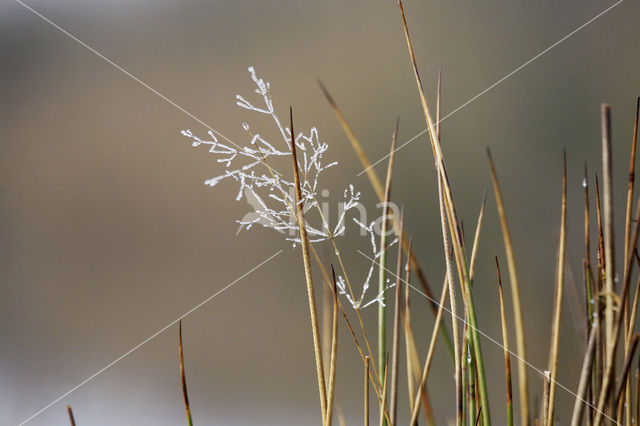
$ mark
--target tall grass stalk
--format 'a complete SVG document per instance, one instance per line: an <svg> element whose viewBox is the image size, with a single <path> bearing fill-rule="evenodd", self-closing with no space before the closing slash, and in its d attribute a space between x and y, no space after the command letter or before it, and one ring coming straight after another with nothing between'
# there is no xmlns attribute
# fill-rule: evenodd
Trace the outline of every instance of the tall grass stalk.
<svg viewBox="0 0 640 426"><path fill-rule="evenodd" d="M381 181L375 169L371 164L363 148L336 102L322 82L318 81L320 87L355 152L363 168L366 172L369 181L379 201L384 203L385 193ZM435 298L425 274L417 258L414 253L409 251L409 243L410 239L405 235L403 235L403 243L401 247L409 259L414 269L423 290L427 297L434 318L437 314L438 307L435 302ZM440 332L453 361L454 356L451 338L447 329L443 326ZM397 219L391 211L389 217L393 222L395 227L397 227Z"/></svg>
<svg viewBox="0 0 640 426"><path fill-rule="evenodd" d="M370 360L369 356L365 356L364 365L364 426L369 426L369 368Z"/></svg>
<svg viewBox="0 0 640 426"><path fill-rule="evenodd" d="M397 139L399 120L397 120L395 126L392 139L385 186L385 194L384 198L380 240L380 254L378 284L378 292L383 295L378 307L378 370L382 376L386 376L386 367L387 363L386 356L386 312L387 308L385 295L387 286L386 279L387 236L389 221L389 205L391 197L391 186L393 173L393 169ZM383 398L380 409L380 419L384 417L382 414L386 405L386 398Z"/></svg>
<svg viewBox="0 0 640 426"><path fill-rule="evenodd" d="M518 361L519 398L521 415L521 422L522 426L529 426L529 420L528 382L527 373L527 367L524 361L526 359L526 343L519 285L512 242L500 187L490 150L487 148L487 153L490 167L491 175L502 232L509 273L509 278L514 315Z"/></svg>
<svg viewBox="0 0 640 426"><path fill-rule="evenodd" d="M593 379L593 372L592 368L593 358L596 346L596 337L598 333L599 325L598 317L594 321L588 340L588 344L586 349L577 392L576 393L576 400L574 406L571 423L571 426L579 426L582 421L583 412L586 399L586 395L589 381Z"/></svg>
<svg viewBox="0 0 640 426"><path fill-rule="evenodd" d="M426 99L407 25L403 7L402 0L398 0L402 23L420 99L425 117L436 166L437 173L441 176L447 214L451 218L450 225L455 231L452 236L453 246L460 275L462 290L467 293L466 306L467 314L471 330L473 353L478 373L478 381L480 397L482 405L482 418L485 426L490 426L490 410L482 354L477 329L477 318L470 286L468 265L465 254L461 247L462 243L462 238L460 234L460 224L456 214L445 165L439 142L435 134L435 129ZM461 381L460 369L458 366L456 380ZM456 347L456 338L454 333L454 351ZM459 351L455 352L459 358Z"/></svg>
<svg viewBox="0 0 640 426"><path fill-rule="evenodd" d="M502 331L505 366L505 385L506 395L507 417L507 422L508 426L513 426L513 414L512 391L511 370L508 331L506 314L505 309L501 276L498 258L495 258L496 264L500 306L500 312Z"/></svg>
<svg viewBox="0 0 640 426"><path fill-rule="evenodd" d="M635 179L635 168L637 145L638 124L640 113L640 97L638 97L637 102L632 141L627 189L627 193L625 219L625 247L624 245L625 260L629 256L629 252L633 249L630 246L630 237L633 202ZM627 377L625 388L625 420L626 424L631 424L631 410L632 406L631 395L631 380ZM627 302L624 307L625 317L625 335L630 336L633 322L629 322L628 315L629 306ZM628 350L629 338L625 339L625 350ZM624 274L629 273L625 269Z"/></svg>
<svg viewBox="0 0 640 426"><path fill-rule="evenodd" d="M337 366L338 331L338 293L336 281L335 272L332 265L333 297L331 345L330 359L329 384L327 394L327 410L325 418L325 426L332 426L332 421L333 408L335 393L335 385Z"/></svg>
<svg viewBox="0 0 640 426"><path fill-rule="evenodd" d="M324 424L327 411L326 389L319 328L317 311L309 250L309 241L304 223L304 218L297 159L292 109L290 109L291 152L292 152L293 171L296 194L297 221L299 228L304 267L312 329L317 376L323 423Z"/></svg>
<svg viewBox="0 0 640 426"><path fill-rule="evenodd" d="M418 425L417 423L422 395L423 390L426 386L427 381L431 365L435 351L436 341L441 322L447 295L448 293L448 280L445 278L439 302L439 307L431 337L429 347L420 382L417 387L417 393L413 400L413 409L410 424L410 426Z"/></svg>
<svg viewBox="0 0 640 426"><path fill-rule="evenodd" d="M609 352L613 343L614 298L615 263L614 232L613 193L612 146L611 145L611 111L609 105L603 105L601 114L602 124L602 158L603 180L604 224L604 243L605 247L604 256L605 260L604 264L605 268L605 289L606 307L605 311L606 343ZM613 359L607 359L607 362L613 362Z"/></svg>
<svg viewBox="0 0 640 426"><path fill-rule="evenodd" d="M566 252L566 232L567 210L567 182L566 153L563 153L562 201L562 205L560 235L559 244L556 283L556 292L552 332L552 338L549 359L549 369L550 373L549 386L549 394L548 411L546 421L546 426L553 426L554 422L555 404L555 394L558 365L558 359L561 327L563 295L564 291L564 276Z"/></svg>

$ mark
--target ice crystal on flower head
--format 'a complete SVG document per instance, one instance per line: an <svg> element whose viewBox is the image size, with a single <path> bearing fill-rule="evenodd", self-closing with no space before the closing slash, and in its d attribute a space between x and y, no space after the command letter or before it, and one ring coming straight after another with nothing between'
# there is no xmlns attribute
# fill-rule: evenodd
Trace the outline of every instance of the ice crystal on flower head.
<svg viewBox="0 0 640 426"><path fill-rule="evenodd" d="M249 138L246 146L220 142L213 132L209 130L207 139L202 139L193 134L191 130L183 130L182 134L190 139L194 147L205 145L209 146L209 150L225 168L224 173L206 180L205 184L212 187L223 181L234 181L238 189L236 197L238 201L244 197L253 209L237 222L248 229L256 223L288 235L286 239L295 243L300 242L298 225L292 213L296 209L295 186L293 180L278 172L269 162L277 157L286 157L291 155L291 130L283 125L274 108L270 90L270 84L257 76L253 67L248 68L256 87L257 103L251 102L241 95L236 95L236 104L242 108L271 118L277 128L282 139L273 143L256 131L245 121L242 126ZM318 204L317 195L322 189L319 180L323 171L337 164L337 162L325 162L324 156L329 145L320 141L317 129L313 126L307 134L299 133L295 136L295 142L298 152L298 165L300 172L302 199L304 211L318 210L316 224L310 224L307 218L305 226L311 242L322 241L344 233L345 225L345 216L348 211L358 207L360 194L351 184L344 192L344 201L340 206L336 225L332 228L328 222L329 218L323 215Z"/></svg>
<svg viewBox="0 0 640 426"><path fill-rule="evenodd" d="M375 303L384 304L384 293L389 289L395 286L395 282L391 282L387 279L384 289L372 300L365 302L365 295L369 287L374 270L378 267L378 263L382 255L382 247L378 249L376 243L376 234L374 230L377 221L372 221L367 225L355 218L352 220L360 227L364 234L369 236L371 251L370 265L365 279L362 286L360 297L355 301L347 291L345 278L341 275L338 276L336 283L339 294L343 294L355 309L365 308ZM397 243L399 239L395 238L385 246L385 250L387 250Z"/></svg>

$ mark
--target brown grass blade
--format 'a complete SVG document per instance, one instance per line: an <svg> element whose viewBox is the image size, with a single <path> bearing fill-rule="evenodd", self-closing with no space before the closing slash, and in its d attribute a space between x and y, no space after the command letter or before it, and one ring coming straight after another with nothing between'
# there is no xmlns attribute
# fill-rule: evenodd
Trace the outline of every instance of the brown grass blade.
<svg viewBox="0 0 640 426"><path fill-rule="evenodd" d="M638 340L640 339L640 336L637 332L633 337L628 350L626 354L624 366L619 380L616 388L614 400L615 406L617 406L619 411L622 408L621 404L622 402L621 398L624 388L626 385L629 372L634 355L638 344ZM618 421L622 423L621 415L619 412L618 417Z"/></svg>
<svg viewBox="0 0 640 426"><path fill-rule="evenodd" d="M322 335L321 343L323 358L324 361L330 359L332 325L332 310L333 294L330 285L322 285L322 303L321 310L322 308L321 323L321 337ZM329 378L325 376L325 380L328 384ZM331 267L333 270L333 266L331 263Z"/></svg>
<svg viewBox="0 0 640 426"><path fill-rule="evenodd" d="M423 390L426 386L431 364L435 350L435 343L442 319L442 315L446 301L449 286L446 279L443 285L439 305L438 314L437 314L428 351L423 370L422 377L418 386L417 393L413 401L413 408L411 420L409 424L413 425L417 424L420 407L420 402Z"/></svg>
<svg viewBox="0 0 640 426"><path fill-rule="evenodd" d="M415 395L415 383L420 382L421 374L420 365L421 365L411 323L410 296L411 261L407 260L405 267L405 276L404 283L406 286L405 293L405 301L401 317L403 320L403 327L405 335L405 343L407 370L408 398L410 413L413 413L413 398L410 396ZM422 391L422 403L427 426L436 425L433 416L433 412L429 398L428 391L425 386ZM410 240L407 257L411 258L411 250L412 244ZM441 332L444 327L441 322Z"/></svg>
<svg viewBox="0 0 640 426"><path fill-rule="evenodd" d="M304 218L301 192L294 132L292 110L290 107L290 120L291 142L294 181L296 192L296 197L297 219L300 235L308 298L314 346L315 358L323 424L327 410L326 389L319 330L317 309L316 305L310 258L309 249L309 241L304 223Z"/></svg>
<svg viewBox="0 0 640 426"><path fill-rule="evenodd" d="M378 176L367 157L360 143L356 137L351 127L346 120L346 119L334 100L322 82L318 79L318 84L340 123L363 167L364 168L376 194L381 201L384 199L384 188Z"/></svg>
<svg viewBox="0 0 640 426"><path fill-rule="evenodd" d="M599 270L598 277L598 292L602 291L602 284L604 280L605 261L604 254L605 249L604 244L604 230L602 210L601 205L600 189L598 176L597 172L595 177L596 191L596 207L598 230L598 266Z"/></svg>
<svg viewBox="0 0 640 426"><path fill-rule="evenodd" d="M478 411L476 415L475 426L476 426L480 425L480 421L482 410L482 406L479 406Z"/></svg>
<svg viewBox="0 0 640 426"><path fill-rule="evenodd" d="M550 376L548 375L548 371L545 371L545 375L543 379L543 404L542 423L544 426L548 426L546 422L549 414L549 404L550 380Z"/></svg>
<svg viewBox="0 0 640 426"><path fill-rule="evenodd" d="M486 203L487 191L485 190L482 201L480 212L478 218L473 244L470 263L469 270L470 279L473 283L475 264L477 257L477 251L479 240L479 238L482 226L485 209Z"/></svg>
<svg viewBox="0 0 640 426"><path fill-rule="evenodd" d="M618 342L618 338L624 318L623 312L620 310L614 322L611 338L607 345L605 369L597 407L596 416L594 420L594 426L600 426L604 416L610 419L612 418L604 413L605 405L609 399L613 382L613 376L615 368L615 359ZM638 204L634 221L634 229L632 234L631 243L633 247L636 247L638 240L640 221L640 202ZM624 279L622 291L619 306L624 306L628 297L630 284L630 278L631 274L627 274ZM628 265L634 260L631 255L627 260ZM630 266L626 268L630 271Z"/></svg>
<svg viewBox="0 0 640 426"><path fill-rule="evenodd" d="M70 405L67 405L67 410L69 418L70 424L72 426L76 426L76 425L72 409Z"/></svg>
<svg viewBox="0 0 640 426"><path fill-rule="evenodd" d="M590 237L590 218L589 195L589 190L587 166L585 162L584 169L584 178L583 182L584 194L584 228L585 250L585 258L583 262L583 268L585 291L585 310L586 316L585 321L586 339L589 338L592 320L593 320L594 306L592 302L594 298L593 279L591 270Z"/></svg>
<svg viewBox="0 0 640 426"><path fill-rule="evenodd" d="M402 1L398 0L403 27L421 103L429 131L429 137L439 178L440 188L445 189L439 192L439 196L444 195L449 223L453 238L453 246L462 287L466 293L470 292L470 285L468 273L468 266L462 246L462 241L460 225L457 215L449 181L440 145L434 132L434 126L426 99L408 29ZM485 375L481 349L476 326L477 322L473 300L470 293L465 302L469 320L472 326L472 341L478 370L479 388L484 407L483 418L485 424L490 424L490 417ZM458 424L462 424L462 405L460 356L459 343L454 324L454 352L456 360L457 417ZM441 214L443 234L446 234L446 225L442 219L446 216ZM450 295L450 301L453 311L455 308L455 298ZM445 240L445 259L447 259L447 249ZM450 287L453 280L448 279ZM448 272L452 269L448 267Z"/></svg>
<svg viewBox="0 0 640 426"><path fill-rule="evenodd" d="M490 151L487 150L497 207L501 224L509 274L513 305L516 334L516 347L519 360L518 365L519 393L521 412L521 420L523 426L528 426L530 416L529 412L527 366L522 360L527 359L526 354L526 349L523 318L517 273L515 263L515 258L512 243L502 196L495 168Z"/></svg>
<svg viewBox="0 0 640 426"><path fill-rule="evenodd" d="M633 249L630 245L630 238L633 203L633 199L635 180L635 168L637 144L638 124L640 113L640 97L637 98L637 106L634 126L632 143L630 157L629 173L627 187L626 211L625 216L625 259L627 259L629 255L629 251Z"/></svg>
<svg viewBox="0 0 640 426"><path fill-rule="evenodd" d="M613 327L614 317L614 301L613 296L614 290L615 268L614 226L613 199L613 176L611 152L611 110L609 105L604 104L601 110L602 140L603 181L604 223L604 241L605 247L604 256L605 260L604 264L605 268L605 296L606 300L605 317L605 325L607 346L612 344Z"/></svg>
<svg viewBox="0 0 640 426"><path fill-rule="evenodd" d="M632 325L629 329L626 338L627 348L631 340L634 328L633 326L635 322L637 315L640 285L640 276L638 276L635 289L634 298L631 311L631 314L629 318L629 324Z"/></svg>
<svg viewBox="0 0 640 426"><path fill-rule="evenodd" d="M584 227L585 249L585 259L586 265L590 267L591 263L590 222L590 216L589 193L589 184L587 166L585 162L584 169L583 187L584 189Z"/></svg>
<svg viewBox="0 0 640 426"><path fill-rule="evenodd" d="M581 372L580 379L572 416L571 426L579 426L582 422L583 411L587 393L588 383L591 379L593 357L595 349L596 337L599 326L597 318L596 318L590 334Z"/></svg>
<svg viewBox="0 0 640 426"><path fill-rule="evenodd" d="M559 242L556 284L556 291L552 337L549 364L550 377L549 392L548 415L546 422L547 426L553 426L554 422L555 406L555 394L560 336L564 287L564 279L566 248L566 232L567 210L567 181L566 158L566 153L563 153L562 198L560 240Z"/></svg>
<svg viewBox="0 0 640 426"><path fill-rule="evenodd" d="M334 268L332 265L333 295L332 324L331 341L330 366L329 377L329 385L327 393L327 410L325 418L325 426L331 426L332 422L333 408L335 392L335 384L337 365L338 330L338 302L337 298L338 294L337 286Z"/></svg>
<svg viewBox="0 0 640 426"><path fill-rule="evenodd" d="M499 289L500 310L503 339L503 344L505 363L505 382L508 426L513 426L513 414L512 391L511 369L510 362L508 332L506 315L503 294L502 283L498 258L495 258Z"/></svg>
<svg viewBox="0 0 640 426"><path fill-rule="evenodd" d="M441 178L446 200L447 214L451 217L450 224L454 229L452 233L453 245L458 269L464 273L460 274L461 284L467 293L466 307L472 332L472 338L475 361L477 366L479 389L484 409L482 410L483 421L486 425L490 425L490 414L483 358L477 330L477 320L473 298L470 292L470 284L465 254L462 247L462 241L460 225L456 212L450 185L445 166L444 160L439 142L434 132L434 126L426 99L408 29L403 7L402 0L398 0L399 7L406 41L409 52L420 99L429 132L429 137L436 165L436 171ZM455 348L460 344L454 332L454 353L458 359L456 371L456 381L461 380L459 357L460 351ZM458 404L458 424L462 421L460 413L460 404ZM442 230L446 228L445 223ZM454 300L452 296L450 303ZM457 395L461 395L460 390Z"/></svg>
<svg viewBox="0 0 640 426"><path fill-rule="evenodd" d="M638 360L639 365L636 369L635 380L635 411L634 409L635 415L635 424L638 425L640 421L640 357Z"/></svg>
<svg viewBox="0 0 640 426"><path fill-rule="evenodd" d="M636 115L634 125L632 144L630 158L629 175L628 180L627 201L625 219L625 259L628 257L629 251L633 249L629 246L633 202L633 198L635 179L635 168L637 141L638 123L640 112L640 97L638 97L637 102ZM631 380L626 380L625 405L625 424L631 424ZM625 323L625 335L629 335L633 322L627 320ZM628 304L624 305L625 318L628 318ZM628 348L628 338L625 342L625 352ZM628 272L625 269L625 274Z"/></svg>
<svg viewBox="0 0 640 426"><path fill-rule="evenodd" d="M604 265L605 261L604 256L604 231L602 215L600 191L598 174L596 173L595 177L596 195L596 209L598 233L597 270L597 277L594 282L595 296L595 312L601 312L604 301L603 292L605 269ZM601 391L602 383L606 368L605 364L606 352L606 335L605 324L601 321L600 326L601 329L597 337L598 345L596 349L597 383L598 390Z"/></svg>
<svg viewBox="0 0 640 426"><path fill-rule="evenodd" d="M370 360L369 356L365 356L364 375L364 426L369 426L369 366Z"/></svg>
<svg viewBox="0 0 640 426"><path fill-rule="evenodd" d="M380 202L384 202L384 188L375 168L373 168L360 143L338 106L324 85L319 81L319 85L342 127L359 159L363 168L366 170L367 176ZM434 301L435 299L429 283L423 270L414 254L409 255L409 238L404 234L403 250L411 262L423 290L428 297L428 303L435 318L438 308ZM445 341L453 360L453 347L447 329L443 327L441 331L442 337ZM392 214L389 218L395 222L397 219Z"/></svg>
<svg viewBox="0 0 640 426"><path fill-rule="evenodd" d="M363 349L359 343L349 319L339 298L338 301L338 306L351 334L364 366L364 360L365 354ZM308 244L320 269L324 278L324 280L333 290L332 282L313 245L314 244ZM376 373L375 362L372 369L370 368L371 379L372 385L379 402L381 402L381 391L378 387L379 378ZM366 331L363 324L361 315L359 310L355 309L364 338L366 348L370 357L372 352L368 342ZM389 413L386 409L384 413L387 418Z"/></svg>
<svg viewBox="0 0 640 426"><path fill-rule="evenodd" d="M447 219L445 210L442 180L442 176L438 175L440 217L446 266L447 280L449 291L449 296L454 344L455 364L456 402L457 424L460 425L464 422L463 413L463 396L462 375L461 352L459 340L459 333L457 307L451 260L451 251L447 226ZM450 219L448 224L453 224ZM460 261L456 263L460 266Z"/></svg>
<svg viewBox="0 0 640 426"><path fill-rule="evenodd" d="M188 426L193 426L193 423L190 408L188 397L187 387L185 375L182 338L182 332L181 319L179 322L179 364L181 380L182 390L186 417Z"/></svg>
<svg viewBox="0 0 640 426"><path fill-rule="evenodd" d="M413 412L413 400L411 396L415 394L414 371L419 368L419 357L411 324L410 293L409 282L410 274L409 276L410 261L407 262L405 280L407 284L405 291L405 300L403 312L403 321L405 337L406 364L407 368L407 382L409 399L408 397L410 411ZM409 248L409 253L411 253L411 242Z"/></svg>

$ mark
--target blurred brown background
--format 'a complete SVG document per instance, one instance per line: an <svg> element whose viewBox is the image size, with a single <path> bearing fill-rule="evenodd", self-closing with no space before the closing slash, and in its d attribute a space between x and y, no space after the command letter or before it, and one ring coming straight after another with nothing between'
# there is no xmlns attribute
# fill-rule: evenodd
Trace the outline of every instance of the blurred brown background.
<svg viewBox="0 0 640 426"><path fill-rule="evenodd" d="M235 237L238 220L250 207L234 200L236 187L228 182L212 189L202 183L224 170L204 148L193 149L179 131L187 128L204 137L204 127L20 5L10 0L0 2L0 125L3 135L0 177L0 424L17 424L281 248L285 252L183 320L185 355L192 410L196 424L317 424L319 416L312 347L300 254L273 231L256 228ZM235 94L251 97L254 88L246 68L251 65L271 84L277 109L294 105L298 130L318 126L321 138L331 144L327 157L341 161L327 176L326 184L337 197L349 182L362 190L365 205L376 203L359 163L315 82L321 77L344 111L373 161L386 153L396 116L400 116L400 142L425 129L395 1L94 1L31 1L29 5L234 141L245 143L242 121L252 122L254 115L235 106ZM586 160L592 173L600 169L600 103L609 102L613 109L617 217L622 224L624 188L636 98L640 93L639 2L626 1L443 123L443 143L460 215L472 230L484 191L490 184L485 148L491 146L501 179L518 261L529 340L529 361L546 368L560 206L561 152L567 148L569 173L569 242L566 307L562 334L560 383L575 389L581 350L582 172ZM447 113L614 3L607 1L475 2L410 0L405 6L424 82L433 103L438 67L443 66L443 109ZM65 404L73 405L79 425L150 424L184 424L177 366L177 327L172 327L31 421L33 425L67 425ZM432 158L424 136L398 152L393 198L406 209L406 225L434 287L439 288L444 268ZM500 339L493 256L504 258L493 195L490 191L475 285L483 331ZM361 365L348 332L342 327L337 398L350 423L360 423ZM454 413L452 372L447 354L439 350L429 382L439 423L445 424ZM492 411L497 425L504 421L502 349L485 339L484 348L493 399ZM341 240L355 277L364 275L367 264L353 250L367 247L366 239ZM415 324L421 337L431 330L432 318L420 296L414 293ZM559 389L559 418L566 420L574 398ZM530 370L532 396L542 392L540 374ZM365 314L374 331L374 309ZM428 344L425 336L418 342L423 351Z"/></svg>

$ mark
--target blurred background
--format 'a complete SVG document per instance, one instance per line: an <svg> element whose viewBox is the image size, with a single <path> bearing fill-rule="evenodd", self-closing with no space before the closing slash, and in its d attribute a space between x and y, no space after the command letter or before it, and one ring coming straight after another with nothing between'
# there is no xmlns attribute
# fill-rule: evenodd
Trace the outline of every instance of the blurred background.
<svg viewBox="0 0 640 426"><path fill-rule="evenodd" d="M225 170L205 148L194 149L180 131L186 129L205 137L207 128L112 66L19 3L7 0L0 3L0 125L3 131L0 182L0 424L18 424L152 334L282 248L282 253L183 320L186 371L194 422L213 425L318 424L320 416L301 254L274 231L257 227L236 236L237 221L251 208L245 201L235 202L236 186L228 181L210 189L203 182ZM373 162L387 153L396 116L400 117L399 143L408 140L425 128L395 1L156 1L34 0L25 3L241 146L248 141L241 122L266 123L234 103L236 93L255 100L248 65L270 83L275 104L285 118L289 104L294 106L297 131L316 126L330 148L325 157L341 163L326 173L324 184L337 203L346 185L354 183L371 213L377 201L359 162L315 81L321 79L338 102ZM567 150L569 199L567 278L559 382L575 390L583 351L582 298L582 181L584 164L588 162L591 185L600 168L600 103L612 104L617 231L622 236L625 189L636 99L640 94L639 3L627 0L442 123L443 145L459 213L471 238L484 191L491 186L485 149L491 147L502 184L519 272L531 363L546 369L559 223L563 148ZM433 104L439 66L443 68L443 114L451 111L614 3L607 1L480 2L407 0L405 7L425 88ZM65 404L72 404L79 425L149 424L170 425L185 424L178 371L177 326L173 326L30 421L29 425L65 425ZM444 267L432 155L424 135L397 153L393 200L405 207L406 227L435 292L439 293ZM501 341L494 255L506 265L493 193L490 189L474 289L479 305L480 328ZM361 360L342 322L336 399L349 424L361 423ZM439 425L452 420L455 408L451 362L441 345L428 382ZM496 425L504 422L502 349L488 340L483 341ZM355 250L368 250L368 240L357 237L339 240L353 280L363 279L369 265ZM413 292L414 325L423 357L434 321L423 297ZM558 389L558 418L568 420L574 397ZM542 376L529 369L532 399L541 400ZM405 381L401 382L400 420L407 417ZM375 309L364 310L371 335L375 335ZM318 246L330 260L329 246ZM376 170L385 173L386 160Z"/></svg>

